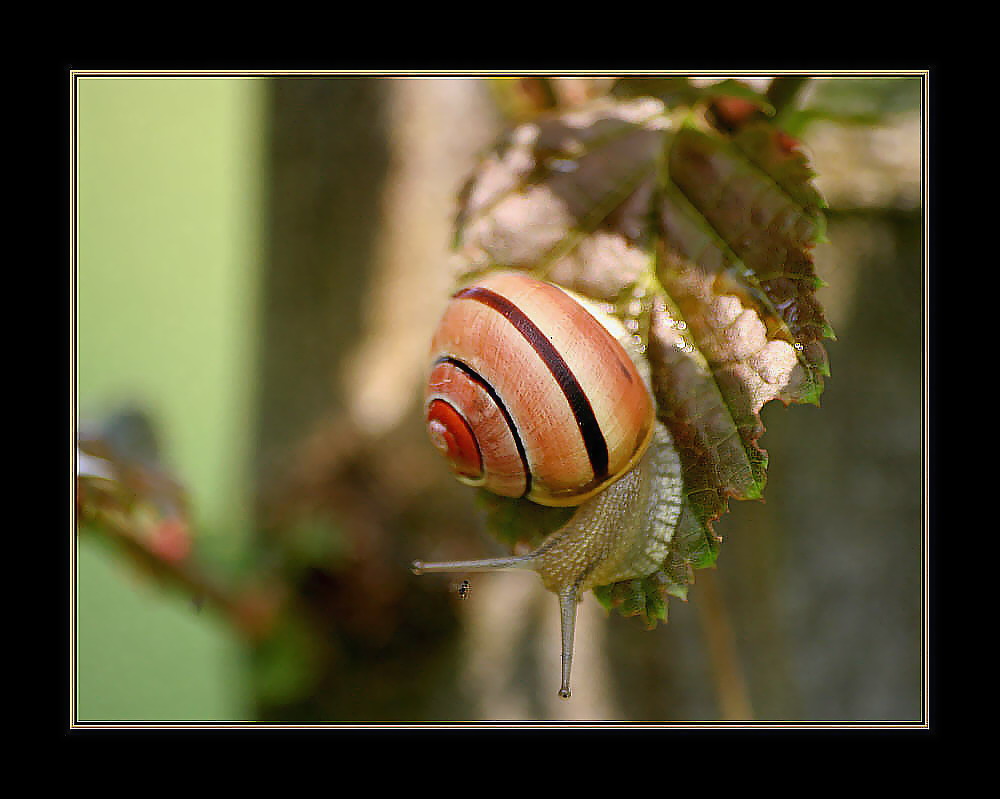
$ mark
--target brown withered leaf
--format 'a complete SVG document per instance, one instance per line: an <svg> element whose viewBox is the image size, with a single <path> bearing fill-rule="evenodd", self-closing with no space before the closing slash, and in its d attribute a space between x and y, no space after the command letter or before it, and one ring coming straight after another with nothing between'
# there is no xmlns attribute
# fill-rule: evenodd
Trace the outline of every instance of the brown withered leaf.
<svg viewBox="0 0 1000 799"><path fill-rule="evenodd" d="M460 257L458 279L491 267L522 268L595 298L613 301L628 286L640 282L650 265L648 217L656 183L655 163L661 154L667 122L660 102L647 98L629 103L600 102L581 111L543 117L512 129L481 165L464 190L456 227L456 249Z"/></svg>
<svg viewBox="0 0 1000 799"><path fill-rule="evenodd" d="M684 596L693 569L713 564L720 543L711 525L725 512L727 500L760 498L766 479L767 454L757 443L764 430L759 411L769 401L817 403L829 370L823 339L833 336L814 294L819 285L810 250L824 235L823 201L811 181L813 174L797 143L762 119L727 134L714 129L706 118L686 108L682 117L651 97L617 101L606 99L568 113L542 115L511 130L480 166L462 193L455 237L458 281L493 267L521 269L613 306L635 333L651 367L659 417L672 432L683 466L685 503L667 560L654 578L596 592L605 604L621 606L652 621L665 617L664 595ZM512 514L504 503L496 525L511 542ZM539 528L536 513L524 536Z"/></svg>

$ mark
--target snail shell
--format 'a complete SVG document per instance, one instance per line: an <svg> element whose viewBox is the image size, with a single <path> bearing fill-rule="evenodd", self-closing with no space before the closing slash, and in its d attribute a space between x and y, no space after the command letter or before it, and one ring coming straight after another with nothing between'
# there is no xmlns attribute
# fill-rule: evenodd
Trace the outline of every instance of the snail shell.
<svg viewBox="0 0 1000 799"><path fill-rule="evenodd" d="M620 323L556 286L540 282L521 272L495 272L454 294L431 342L431 369L426 392L427 425L432 442L448 460L458 480L504 496L521 497L550 506L579 506L569 521L527 555L477 560L412 564L416 573L531 569L539 574L545 587L559 596L562 628L562 680L559 695L568 698L576 608L585 590L653 573L663 564L680 511L682 482L679 461L668 430L657 420L646 366Z"/></svg>
<svg viewBox="0 0 1000 799"><path fill-rule="evenodd" d="M427 422L432 441L449 461L458 479L504 496L527 498L542 505L577 506L631 469L649 445L654 421L654 404L642 376L621 343L596 317L562 289L517 272L499 272L454 294L434 335L431 348L433 364L426 392Z"/></svg>

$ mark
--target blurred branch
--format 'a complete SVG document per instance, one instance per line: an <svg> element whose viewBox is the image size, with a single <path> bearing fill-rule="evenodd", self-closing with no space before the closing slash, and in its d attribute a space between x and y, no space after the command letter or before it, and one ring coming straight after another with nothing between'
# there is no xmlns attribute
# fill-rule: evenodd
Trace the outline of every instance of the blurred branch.
<svg viewBox="0 0 1000 799"><path fill-rule="evenodd" d="M810 77L777 77L772 80L765 94L766 98L774 108L775 116L780 116L784 111L795 103L800 94L809 83Z"/></svg>
<svg viewBox="0 0 1000 799"><path fill-rule="evenodd" d="M763 95L754 92L738 81L730 81L703 89L710 101L708 106L711 120L719 130L732 133L754 121L769 120L781 126L782 115L794 108L797 100L810 81L809 77L777 77L772 80ZM713 96L714 92L720 91L726 86L726 92Z"/></svg>
<svg viewBox="0 0 1000 799"><path fill-rule="evenodd" d="M195 556L195 536L191 528L187 490L161 462L157 432L149 414L142 409L126 408L110 415L95 427L86 426L77 436L75 498L77 530L99 535L121 551L140 572L192 598L197 608L206 601L222 613L235 629L253 641L268 634L283 598L278 582L254 577L250 583L237 586L200 564Z"/></svg>
<svg viewBox="0 0 1000 799"><path fill-rule="evenodd" d="M77 477L76 496L78 531L93 532L118 547L141 572L192 598L198 607L206 601L216 608L238 631L251 640L258 640L268 635L282 601L282 593L277 584L234 587L205 572L192 557L192 534L185 520L175 515L161 516L149 505L130 497L118 481L84 475Z"/></svg>

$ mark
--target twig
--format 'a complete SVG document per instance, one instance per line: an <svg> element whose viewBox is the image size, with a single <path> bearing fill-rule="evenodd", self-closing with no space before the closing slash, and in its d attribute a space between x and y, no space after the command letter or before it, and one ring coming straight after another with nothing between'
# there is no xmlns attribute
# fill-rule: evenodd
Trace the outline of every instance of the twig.
<svg viewBox="0 0 1000 799"><path fill-rule="evenodd" d="M217 608L237 630L251 640L258 640L266 636L273 624L282 600L282 594L277 585L226 586L203 571L189 554L179 557L167 557L156 545L156 540L141 520L114 507L96 507L92 505L82 508L78 505L78 531L83 528L100 535L127 554L140 569L199 602L206 601ZM161 526L177 524L177 519L162 519L155 523Z"/></svg>
<svg viewBox="0 0 1000 799"><path fill-rule="evenodd" d="M721 714L724 720L753 720L753 712L742 667L740 663L733 632L724 600L713 571L708 569L698 572L698 596L695 603L699 609L701 622L705 635L718 695Z"/></svg>
<svg viewBox="0 0 1000 799"><path fill-rule="evenodd" d="M776 77L771 81L766 92L766 98L775 110L775 115L780 116L784 110L793 104L803 89L808 85L810 78L806 77Z"/></svg>

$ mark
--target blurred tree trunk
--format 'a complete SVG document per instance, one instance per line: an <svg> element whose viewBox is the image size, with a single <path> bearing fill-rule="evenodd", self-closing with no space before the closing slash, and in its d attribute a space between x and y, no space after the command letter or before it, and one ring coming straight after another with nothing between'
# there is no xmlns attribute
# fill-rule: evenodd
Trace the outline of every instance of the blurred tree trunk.
<svg viewBox="0 0 1000 799"><path fill-rule="evenodd" d="M345 393L335 380L336 367L357 342L367 290L372 279L383 195L391 155L385 106L388 82L358 78L328 79L311 78L268 80L269 121L267 246L260 321L257 451L260 547L280 553L297 548L294 539L303 511L316 516L320 536L336 538L320 503L283 486L297 470L297 447L346 405ZM331 686L350 684L340 659L341 644L333 611L337 569L321 549L298 564L277 563L293 596L274 634L259 645L254 655L253 679L260 720L316 721L337 710L318 700L334 693ZM320 461L302 468L316 471L314 492L324 493L324 471L339 469L339 459L351 459L357 442L348 424L325 439ZM369 715L362 700L356 715Z"/></svg>
<svg viewBox="0 0 1000 799"><path fill-rule="evenodd" d="M335 366L358 340L366 292L374 274L372 267L381 219L381 202L390 162L389 130L385 107L388 82L358 78L328 79L269 79L269 135L265 273L262 285L258 443L258 461L261 477L272 472L290 442L304 439L322 416L345 404L342 388L335 383Z"/></svg>
<svg viewBox="0 0 1000 799"><path fill-rule="evenodd" d="M491 136L478 81L400 81L368 77L270 80L270 210L261 324L258 450L260 547L269 552L289 595L278 627L254 651L252 676L260 719L282 721L399 721L460 717L455 596L437 582L416 580L407 567L421 541L475 540L475 514L470 496L439 471L426 469L430 456L415 403L430 326L445 301L449 279L445 265L456 192L478 148Z"/></svg>

